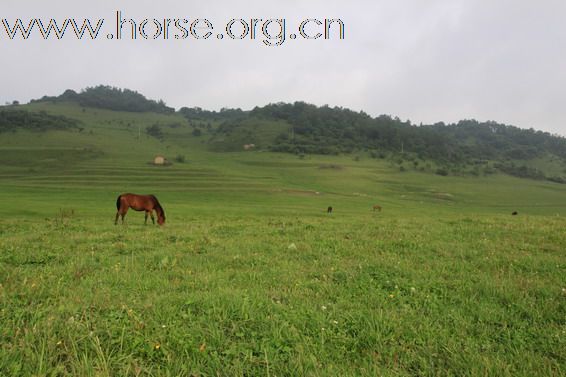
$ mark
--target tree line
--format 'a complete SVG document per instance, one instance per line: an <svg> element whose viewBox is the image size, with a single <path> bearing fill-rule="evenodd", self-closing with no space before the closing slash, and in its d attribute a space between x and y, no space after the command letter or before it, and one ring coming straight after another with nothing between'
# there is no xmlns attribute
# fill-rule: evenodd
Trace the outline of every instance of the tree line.
<svg viewBox="0 0 566 377"><path fill-rule="evenodd" d="M18 129L24 129L34 131L63 130L79 128L80 121L63 116L57 115L50 115L43 111L39 112L32 112L10 108L0 109L0 133L3 132L15 131Z"/></svg>
<svg viewBox="0 0 566 377"><path fill-rule="evenodd" d="M356 112L345 108L324 106L320 107L302 102L271 104L248 111L225 109L219 112L211 112L197 108L193 109L184 108L181 113L190 121L215 121L217 125L214 129L214 133L224 135L226 140L240 128L245 132L246 125L251 120L267 124L271 121L283 121L290 126L271 140L266 148L271 151L293 153L302 156L309 154L357 154L364 151L374 158L387 158L397 164L402 172L409 166L423 170L431 162L438 167L429 169L442 175L466 171L470 174L491 174L497 170L514 176L536 179L547 179L566 184L566 178L562 176L547 176L541 171L528 165L528 161L538 158L555 158L566 164L566 138L541 131L520 128L491 121L482 122L472 119L449 124L441 122L427 125L418 125L387 115L372 117L364 112Z"/></svg>
<svg viewBox="0 0 566 377"><path fill-rule="evenodd" d="M386 152L412 154L422 159L456 163L474 160L529 160L549 153L566 160L566 138L533 129L524 129L491 121L464 120L450 124L438 123L430 125L416 125L388 115L373 117L363 112L356 112L345 108L324 106L320 107L302 102L271 104L245 112L239 109L216 112L185 108L180 111L187 119L212 120L219 123L217 131L227 133L240 126L245 119L283 120L289 124L289 129L276 137L269 147L271 151L314 154L329 154L352 153L363 149L378 154Z"/></svg>

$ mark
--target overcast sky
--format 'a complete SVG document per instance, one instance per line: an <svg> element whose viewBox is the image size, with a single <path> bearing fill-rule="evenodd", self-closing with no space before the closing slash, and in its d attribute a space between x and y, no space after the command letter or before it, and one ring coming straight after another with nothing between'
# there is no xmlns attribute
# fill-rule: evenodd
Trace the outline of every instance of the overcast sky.
<svg viewBox="0 0 566 377"><path fill-rule="evenodd" d="M323 0L202 1L104 0L87 2L74 0L2 0L0 18L12 26L18 17L27 25L32 18L43 18L45 26L52 17L62 24L65 18L105 20L97 40L77 40L70 28L61 41L52 37L45 41L36 28L26 41L18 36L13 40L8 37L4 24L0 24L0 101L27 101L47 95L58 95L68 88L77 90L101 84L133 89L152 99L161 99L174 108L197 106L208 109L239 107L245 110L275 102L304 101L318 105L340 106L364 111L373 116L388 114L417 123L451 122L463 119L491 120L566 135L566 0L355 0L351 1ZM126 19L133 18L139 23L148 18L147 33L154 34L152 19L208 19L214 28L211 38L198 40L191 37L175 40L173 28L169 39L109 40L108 34L114 33L117 9ZM218 39L230 19L286 19L286 35L297 34L296 40L288 38L280 47L265 46L260 22L255 40ZM302 20L315 19L341 19L345 26L345 38L340 40L334 28L331 40L303 39L297 31ZM312 21L305 30L311 35L316 35L318 26ZM274 37L280 26L273 22L268 30ZM236 22L233 32L243 32Z"/></svg>

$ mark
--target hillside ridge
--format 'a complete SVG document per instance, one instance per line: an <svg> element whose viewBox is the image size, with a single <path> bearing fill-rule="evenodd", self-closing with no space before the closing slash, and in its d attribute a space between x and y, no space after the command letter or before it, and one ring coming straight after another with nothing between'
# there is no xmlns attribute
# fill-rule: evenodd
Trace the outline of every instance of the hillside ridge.
<svg viewBox="0 0 566 377"><path fill-rule="evenodd" d="M440 175L459 174L485 175L499 171L513 176L547 180L566 184L566 138L546 132L521 128L492 121L462 120L456 123L414 124L389 115L373 117L362 111L355 111L341 107L317 106L303 102L275 103L249 110L223 108L219 111L211 111L196 107L183 107L176 111L161 101L150 100L136 91L100 85L92 88L87 88L79 93L69 89L58 97L45 97L31 101L31 105L75 103L80 107L137 113L144 112L183 117L187 122L171 124L156 123L144 128L144 133L165 142L168 127L189 127L186 137L199 138L211 150L219 152L242 151L250 146L263 151L291 153L300 156L313 154L324 155L350 154L356 156L367 155L373 158L391 160L400 170L411 169L434 172ZM17 127L35 129L46 128L8 122L18 110L20 119L27 119L22 114L26 106L3 106L0 121L0 132ZM61 118L70 124L74 120L81 122L81 113ZM45 124L53 124L52 119Z"/></svg>

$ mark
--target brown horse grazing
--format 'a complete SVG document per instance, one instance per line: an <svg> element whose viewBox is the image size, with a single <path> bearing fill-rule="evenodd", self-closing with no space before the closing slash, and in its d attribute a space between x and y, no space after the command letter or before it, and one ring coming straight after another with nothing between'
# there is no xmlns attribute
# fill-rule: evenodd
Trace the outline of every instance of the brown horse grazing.
<svg viewBox="0 0 566 377"><path fill-rule="evenodd" d="M333 209L330 205L327 209L327 213L332 213Z"/></svg>
<svg viewBox="0 0 566 377"><path fill-rule="evenodd" d="M376 204L377 205L373 205L373 211L379 210L377 211L381 212L382 208L381 206Z"/></svg>
<svg viewBox="0 0 566 377"><path fill-rule="evenodd" d="M115 224L117 224L120 215L122 219L122 225L124 222L124 218L129 208L131 208L137 211L145 211L145 224L147 224L148 215L150 215L154 225L155 223L155 219L153 213L154 209L158 217L157 221L159 225L163 225L165 222L165 213L158 200L154 195L140 195L129 193L119 195L116 202L117 212L115 219Z"/></svg>

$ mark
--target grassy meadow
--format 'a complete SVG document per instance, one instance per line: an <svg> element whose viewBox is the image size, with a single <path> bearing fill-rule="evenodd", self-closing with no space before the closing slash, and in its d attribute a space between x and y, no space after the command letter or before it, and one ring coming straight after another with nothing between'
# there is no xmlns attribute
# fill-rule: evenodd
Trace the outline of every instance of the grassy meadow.
<svg viewBox="0 0 566 377"><path fill-rule="evenodd" d="M79 108L73 105L33 104L27 108L83 119L84 130L4 133L0 135L0 376L493 376L563 376L566 372L566 185L494 175L483 177L446 177L399 169L384 160L346 156L298 156L263 152L210 152L207 135L193 136L183 117L172 115L138 114ZM154 193L165 209L168 223L163 227L143 225L143 214L129 211L125 225L114 226L116 196L123 192ZM185 162L159 167L149 164L156 154L185 157ZM147 136L144 129L158 123L164 131L163 141ZM376 202L384 208L380 213L370 210Z"/></svg>

